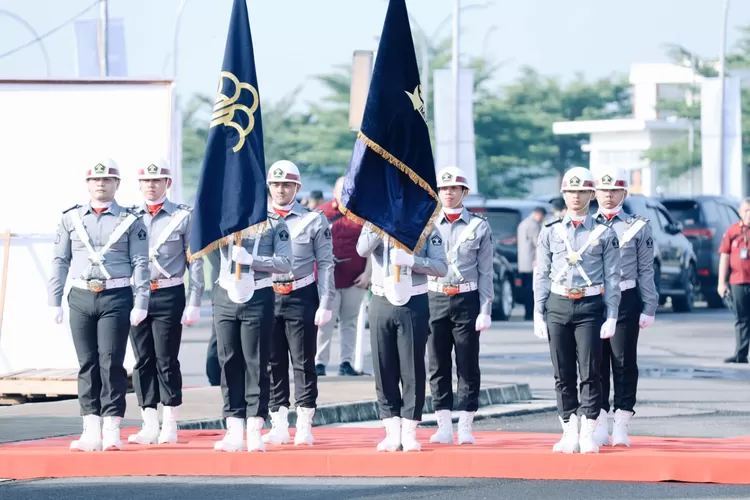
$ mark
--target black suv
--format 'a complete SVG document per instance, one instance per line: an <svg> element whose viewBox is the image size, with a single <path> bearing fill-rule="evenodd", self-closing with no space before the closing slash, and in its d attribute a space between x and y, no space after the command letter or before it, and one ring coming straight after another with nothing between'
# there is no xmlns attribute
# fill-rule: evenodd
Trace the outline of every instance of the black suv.
<svg viewBox="0 0 750 500"><path fill-rule="evenodd" d="M517 199L486 199L480 196L470 195L463 200L464 207L473 212L478 213L487 218L492 229L495 246L495 301L493 307L493 319L505 320L509 317L514 305L523 301L520 295L521 283L517 271L518 250L517 245L517 227L523 219L529 216L535 207L543 207L550 213L551 207L548 203Z"/></svg>
<svg viewBox="0 0 750 500"><path fill-rule="evenodd" d="M671 298L672 309L676 312L687 312L692 311L699 286L697 270L697 259L691 243L681 232L683 228L681 223L675 220L658 198L648 197L638 194L630 194L625 200L623 208L626 213L643 216L649 219L654 239L654 261L656 286L659 293L659 305L666 303L667 296ZM595 198L589 207L592 214L598 211L598 204ZM536 198L550 202L561 195Z"/></svg>
<svg viewBox="0 0 750 500"><path fill-rule="evenodd" d="M665 196L658 199L667 208L674 219L681 222L683 226L682 234L692 243L697 259L697 271L700 287L700 291L709 308L724 308L723 299L716 293L716 287L718 280L718 272L719 258L718 249L724 234L729 226L741 220L732 200L718 196L702 195L700 196Z"/></svg>

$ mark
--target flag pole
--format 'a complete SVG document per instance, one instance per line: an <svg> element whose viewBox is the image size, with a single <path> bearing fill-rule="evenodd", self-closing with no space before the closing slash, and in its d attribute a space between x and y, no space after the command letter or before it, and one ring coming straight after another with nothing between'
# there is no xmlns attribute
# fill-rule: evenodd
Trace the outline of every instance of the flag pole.
<svg viewBox="0 0 750 500"><path fill-rule="evenodd" d="M236 266L235 273L236 280L240 280L241 278L241 264L238 262L236 262ZM235 245L237 246L241 246L241 241L242 237L241 232L237 232L234 236L235 236ZM231 255L229 257L231 260Z"/></svg>

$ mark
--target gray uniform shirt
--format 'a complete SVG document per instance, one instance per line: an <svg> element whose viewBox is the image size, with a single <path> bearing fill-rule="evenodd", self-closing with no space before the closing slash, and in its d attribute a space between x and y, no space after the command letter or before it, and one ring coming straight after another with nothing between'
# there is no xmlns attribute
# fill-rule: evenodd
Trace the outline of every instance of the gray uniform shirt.
<svg viewBox="0 0 750 500"><path fill-rule="evenodd" d="M107 278L99 266L93 265L89 259L90 255L84 242L87 237L94 251L98 252L103 248L119 224L130 214L138 215L115 202L98 216L88 204L84 206L77 205L63 212L62 219L55 236L51 276L49 282L48 305L57 307L61 306L65 283L69 275L75 279L88 279L106 280ZM139 216L128 229L110 248L104 255L103 265L112 279L121 278L132 278L135 286L134 308L147 310L150 292L148 257L148 234L142 218ZM73 210L77 211L80 216L87 235L80 235L75 229L70 217Z"/></svg>
<svg viewBox="0 0 750 500"><path fill-rule="evenodd" d="M494 298L493 267L493 253L492 230L486 219L464 208L459 218L452 224L442 212L438 217L436 227L442 239L448 261L448 273L443 277L433 279L441 284L458 284L466 282L476 282L480 299L480 313L490 315ZM457 248L455 247L471 220L476 218L482 221ZM455 256L455 262L451 263L451 256Z"/></svg>
<svg viewBox="0 0 750 500"><path fill-rule="evenodd" d="M538 238L541 231L542 224L535 219L530 215L521 222L517 229L517 265L519 273L533 273L533 264L536 254L536 250Z"/></svg>
<svg viewBox="0 0 750 500"><path fill-rule="evenodd" d="M189 246L192 214L184 217L161 246L154 249L157 254L154 258L162 269L168 273L170 277L180 277L184 276L187 265L187 252ZM173 218L183 211L190 213L192 209L185 205L178 205L167 199L156 215L152 217L145 203L133 209L142 217L148 233L149 248L154 247ZM201 300L205 287L205 281L203 267L203 259L201 258L189 265L189 272L188 297L187 306L200 306ZM152 261L150 268L150 279L155 280L168 278Z"/></svg>
<svg viewBox="0 0 750 500"><path fill-rule="evenodd" d="M272 273L289 273L291 269L292 251L289 230L285 222L276 213L268 212L268 224L266 228L260 235L260 240L257 254L253 260L252 267L255 281L271 277ZM231 254L228 246L221 246L220 250L221 258L221 274L229 273L234 274L234 266L232 265ZM254 243L257 236L242 238L241 245L252 255ZM247 272L247 266L242 265L243 272Z"/></svg>
<svg viewBox="0 0 750 500"><path fill-rule="evenodd" d="M320 308L330 310L332 306L335 292L333 250L331 230L327 218L320 211L312 211L295 202L289 213L284 219L292 237L292 266L291 273L274 275L274 282L287 282L302 279L314 273L316 261L318 270L318 285L320 293ZM302 223L306 224L303 229L299 227Z"/></svg>
<svg viewBox="0 0 750 500"><path fill-rule="evenodd" d="M412 281L413 286L424 285L427 281L427 275L443 277L447 274L448 268L444 245L442 238L437 230L433 230L418 254L414 254L414 261ZM357 242L357 251L359 255L366 258L372 255L372 276L371 281L373 285L384 286L384 242L377 233L364 226ZM385 271L386 276L393 275L394 266L389 254L388 259L389 266ZM389 245L388 252L393 246L392 240Z"/></svg>
<svg viewBox="0 0 750 500"><path fill-rule="evenodd" d="M585 244L596 225L594 219L588 214L576 229L568 214L562 219L558 219L546 224L540 233L537 249L536 266L534 282L535 313L545 314L546 310L546 302L551 292L551 284L564 269L565 271L556 283L567 288L585 287L589 286L576 266L569 266L567 247L554 228L555 224L562 224L573 251L577 251ZM617 319L621 293L619 286L621 269L620 262L619 240L613 229L609 226L581 255L580 266L594 285L603 285L607 319Z"/></svg>
<svg viewBox="0 0 750 500"><path fill-rule="evenodd" d="M648 220L639 216L632 216L620 211L611 219L611 226L617 235L620 243L621 265L621 277L622 281L635 280L637 284L643 304L643 315L654 316L658 307L658 293L655 286L654 265L654 256L652 230ZM624 236L632 226L639 218L647 223L631 238L626 242ZM596 223L605 223L608 219L600 213L595 216Z"/></svg>

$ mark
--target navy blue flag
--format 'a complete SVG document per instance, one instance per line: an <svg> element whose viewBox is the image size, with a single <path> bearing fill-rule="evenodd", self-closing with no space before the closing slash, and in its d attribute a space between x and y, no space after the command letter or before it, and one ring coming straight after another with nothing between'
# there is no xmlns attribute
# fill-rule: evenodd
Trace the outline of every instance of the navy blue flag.
<svg viewBox="0 0 750 500"><path fill-rule="evenodd" d="M352 220L369 227L382 236L386 233L398 244L412 252L419 251L431 231L440 208L436 183L436 176L418 69L405 0L390 0L380 41L360 131L356 141L342 190L340 211Z"/></svg>
<svg viewBox="0 0 750 500"><path fill-rule="evenodd" d="M188 255L191 262L230 242L252 234L267 221L267 193L265 179L265 165L260 102L246 0L234 0L217 95L211 119L204 160L202 166L193 213Z"/></svg>

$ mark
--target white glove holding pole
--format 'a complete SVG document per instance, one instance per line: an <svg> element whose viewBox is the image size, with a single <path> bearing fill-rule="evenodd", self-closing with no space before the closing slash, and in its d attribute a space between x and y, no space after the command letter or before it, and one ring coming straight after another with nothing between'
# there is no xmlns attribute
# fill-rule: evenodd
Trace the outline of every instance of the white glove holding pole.
<svg viewBox="0 0 750 500"><path fill-rule="evenodd" d="M548 328L545 319L543 315L539 313L534 313L534 335L540 339L544 340L548 339Z"/></svg>
<svg viewBox="0 0 750 500"><path fill-rule="evenodd" d="M655 316L650 316L643 314L640 315L639 323L639 327L642 329L646 328L652 324L653 324L655 320Z"/></svg>
<svg viewBox="0 0 750 500"><path fill-rule="evenodd" d="M414 256L403 249L399 248L395 248L390 250L390 258L393 264L396 265L409 267L413 267L414 263Z"/></svg>
<svg viewBox="0 0 750 500"><path fill-rule="evenodd" d="M605 321L601 328L600 333L600 339L608 339L614 336L616 331L617 319L611 318Z"/></svg>
<svg viewBox="0 0 750 500"><path fill-rule="evenodd" d="M232 260L242 265L251 266L253 262L253 258L251 254L244 248L240 246L233 246L232 251Z"/></svg>

